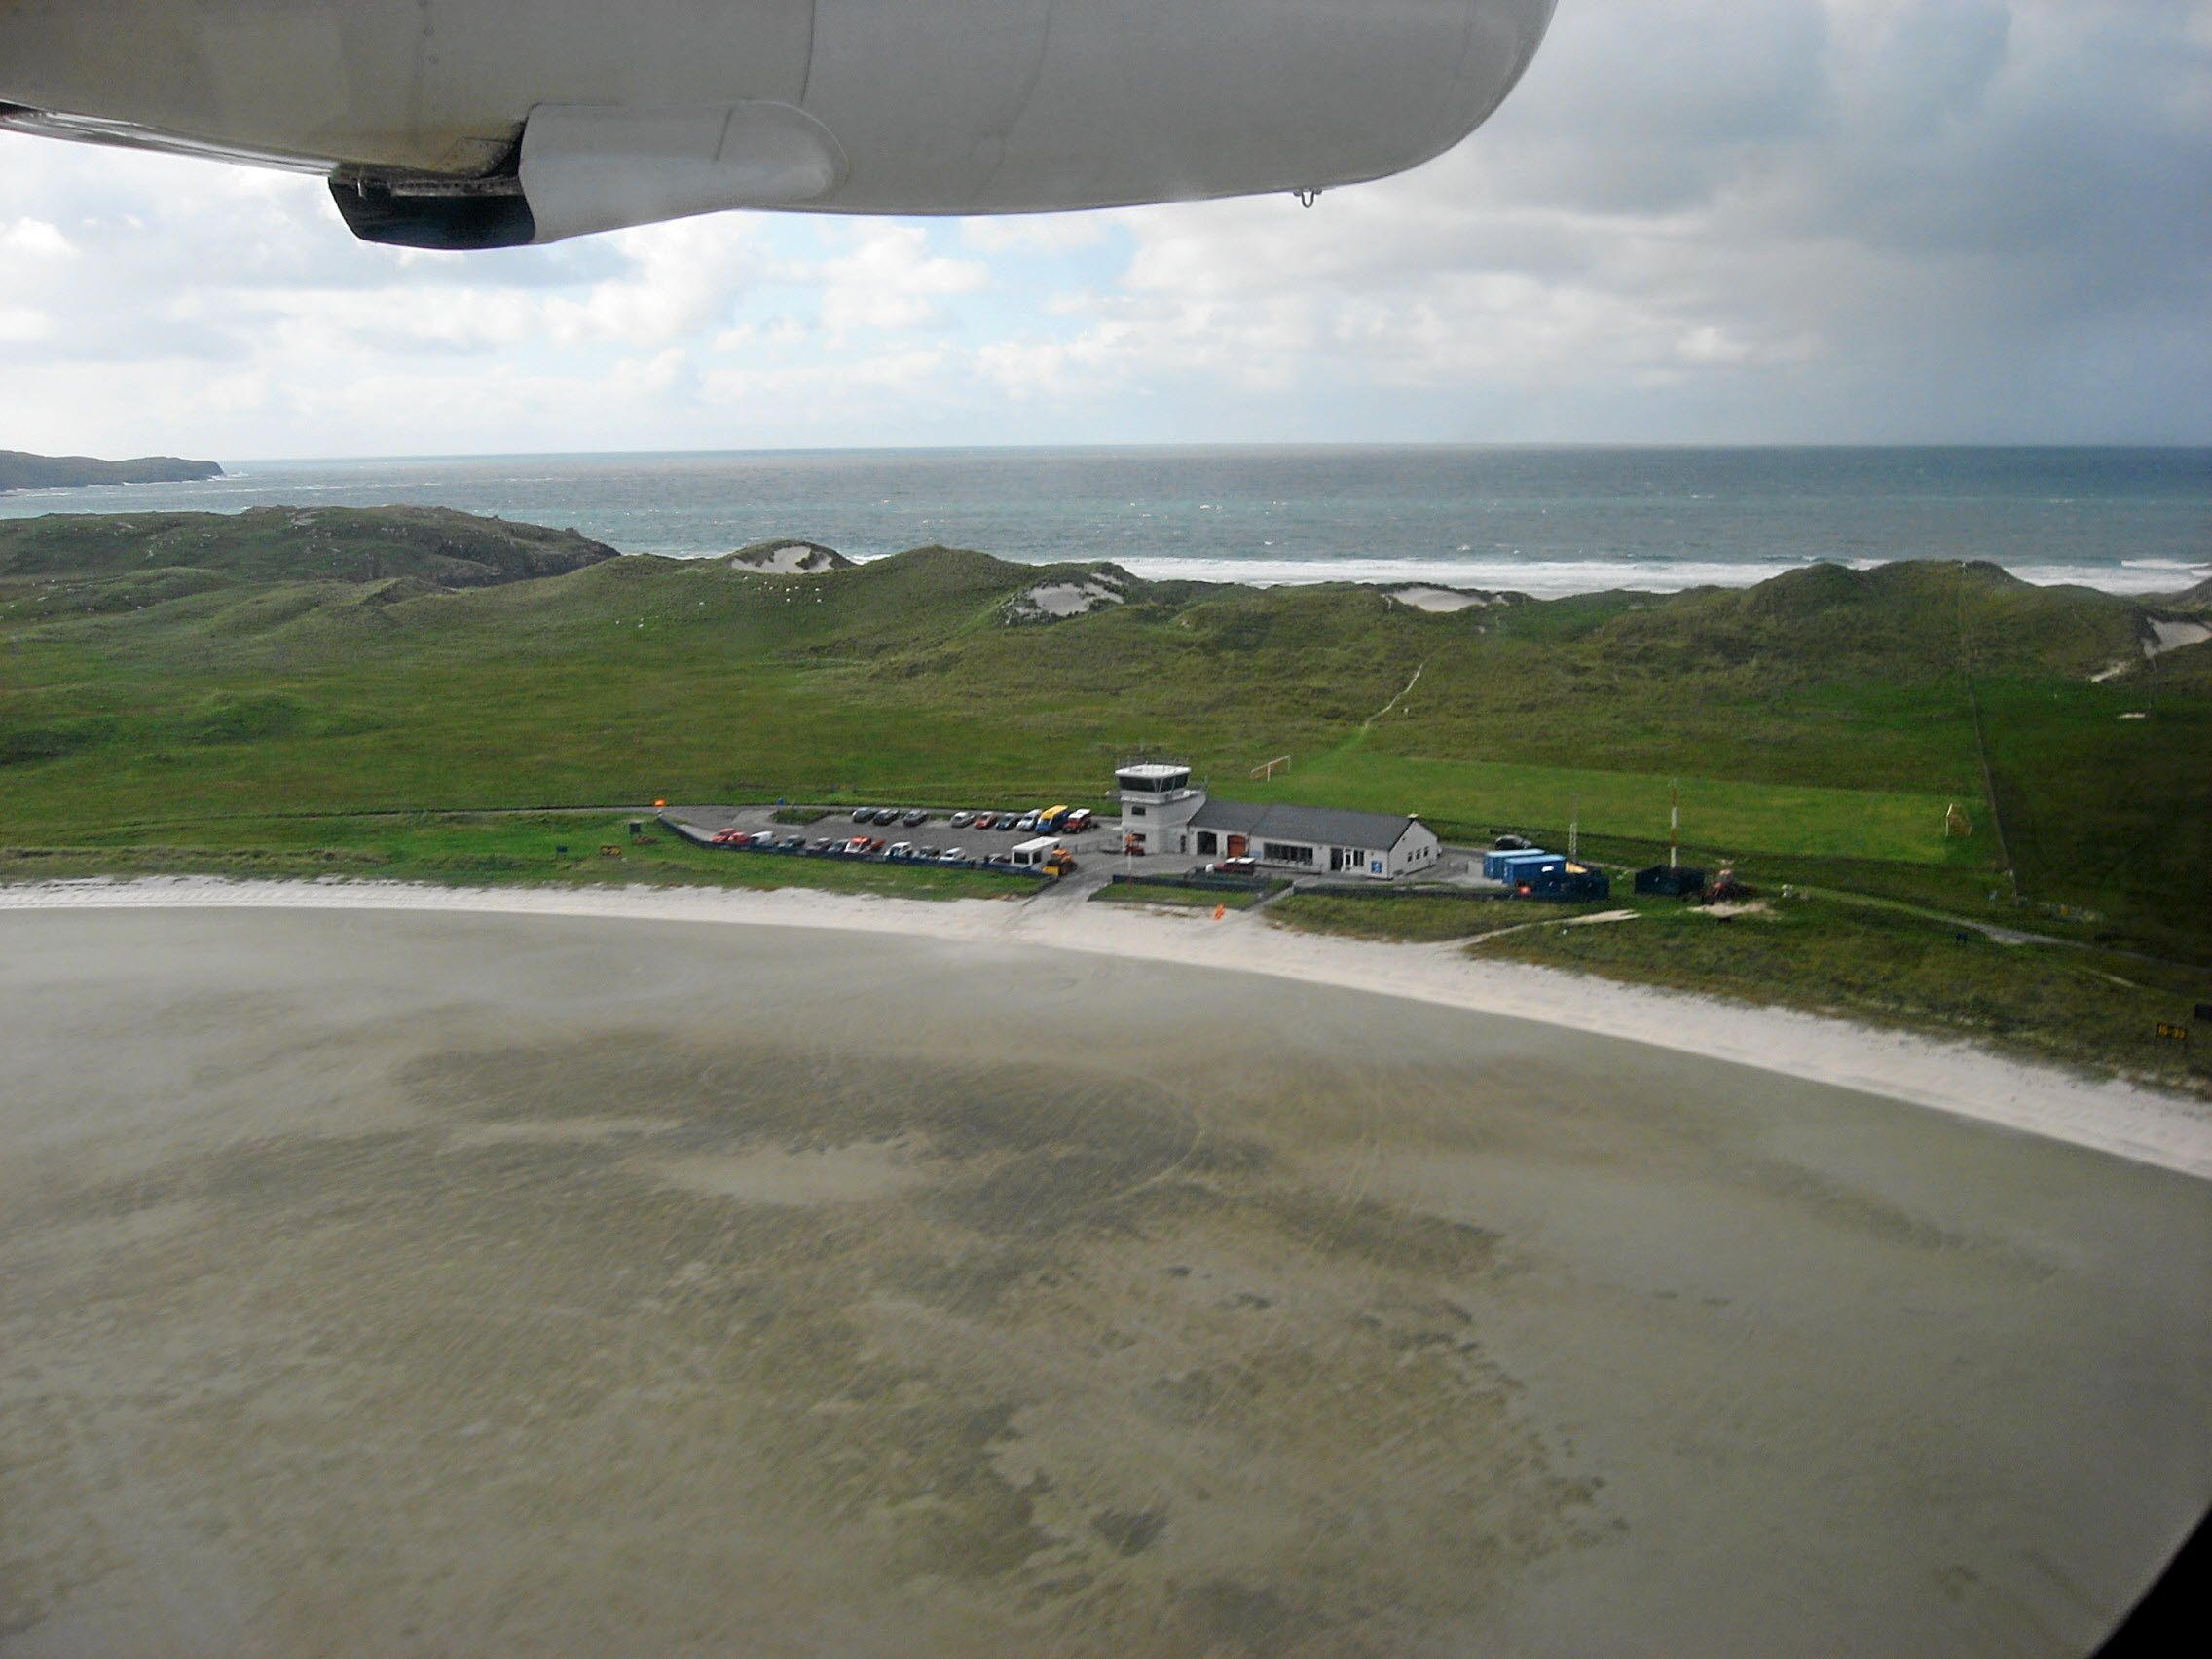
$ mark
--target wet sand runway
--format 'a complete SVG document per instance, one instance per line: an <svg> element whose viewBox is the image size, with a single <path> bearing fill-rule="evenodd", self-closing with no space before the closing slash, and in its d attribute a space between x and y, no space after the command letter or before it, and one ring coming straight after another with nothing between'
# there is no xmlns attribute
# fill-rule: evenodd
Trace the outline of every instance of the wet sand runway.
<svg viewBox="0 0 2212 1659"><path fill-rule="evenodd" d="M2094 1642L2212 1493L2212 1185L1866 1096L1594 1038L1370 995L1105 959L787 930L493 917L124 911L0 918L0 1654L577 1653L915 1654L2081 1653Z"/></svg>

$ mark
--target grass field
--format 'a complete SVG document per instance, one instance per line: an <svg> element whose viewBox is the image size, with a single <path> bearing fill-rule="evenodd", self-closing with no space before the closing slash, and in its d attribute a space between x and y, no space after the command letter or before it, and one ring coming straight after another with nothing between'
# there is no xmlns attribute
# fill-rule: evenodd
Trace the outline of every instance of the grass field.
<svg viewBox="0 0 2212 1659"><path fill-rule="evenodd" d="M2089 676L2138 650L2144 608L2084 590L2036 589L1981 566L1815 567L1743 592L1599 596L1427 615L1361 588L1246 589L1124 581L1128 603L1062 622L1020 622L1018 596L1053 571L940 547L820 576L775 577L712 562L625 557L565 534L411 510L388 514L118 515L0 524L0 848L69 849L78 866L259 858L450 870L459 879L529 878L551 855L453 815L652 800L893 799L937 807L1099 803L1115 762L1140 751L1187 758L1220 794L1422 813L1456 839L1510 828L1554 843L1579 815L1586 854L1633 867L1663 845L1669 780L1679 779L1690 856L1771 886L1788 882L1994 917L2212 964L2212 684L2198 645L2167 657L2155 713L2141 672L2092 685ZM415 842L367 813L440 814ZM1284 754L1293 767L1265 785L1250 770ZM1972 833L1944 833L1954 800Z"/></svg>
<svg viewBox="0 0 2212 1659"><path fill-rule="evenodd" d="M1486 840L1492 830L1530 823L1567 827L1578 815L1582 830L1593 835L1665 837L1669 819L1671 786L1677 783L1686 829L1702 843L1735 849L1736 859L1762 853L1924 864L1944 864L1959 850L1975 859L1982 851L1945 837L1946 810L1957 795L1776 784L1475 759L1441 759L1388 755L1364 744L1336 749L1263 784L1239 785L1235 792L1260 798L1309 799L1377 811L1413 813L1450 832Z"/></svg>
<svg viewBox="0 0 2212 1659"><path fill-rule="evenodd" d="M1035 889L1032 881L966 870L725 851L699 847L655 826L643 842L628 836L633 813L410 814L218 820L194 825L201 838L177 842L121 830L73 846L0 848L0 882L114 873L208 873L246 877L336 876L477 885L683 884L760 890L793 887L931 899L1028 897Z"/></svg>
<svg viewBox="0 0 2212 1659"><path fill-rule="evenodd" d="M1371 898L1302 892L1279 901L1268 913L1272 921L1301 930L1381 941L1434 942L1465 939L1501 928L1528 924L1535 912L1532 906L1517 904L1487 895ZM1540 913L1548 917L1558 912L1547 904Z"/></svg>
<svg viewBox="0 0 2212 1659"><path fill-rule="evenodd" d="M1250 909L1268 897L1268 893L1188 888L1164 883L1136 881L1117 883L1099 889L1091 895L1091 902L1142 905L1156 905L1210 911L1218 907L1237 911Z"/></svg>
<svg viewBox="0 0 2212 1659"><path fill-rule="evenodd" d="M1786 1006L1983 1043L2030 1059L2120 1072L2212 1097L2212 1074L2189 1049L2157 1038L2158 1023L2188 1024L2194 1001L2204 995L2202 975L2086 948L2003 944L1949 924L1906 914L1800 899L1726 921L1683 903L1642 904L1635 922L1582 927L1536 926L1497 935L1468 947L1483 959L1518 961L1764 1004Z"/></svg>

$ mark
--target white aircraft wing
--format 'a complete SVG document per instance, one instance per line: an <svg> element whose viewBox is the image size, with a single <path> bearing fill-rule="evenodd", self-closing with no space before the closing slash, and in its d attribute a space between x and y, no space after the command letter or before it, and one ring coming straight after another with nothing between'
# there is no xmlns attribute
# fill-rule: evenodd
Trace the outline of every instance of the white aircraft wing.
<svg viewBox="0 0 2212 1659"><path fill-rule="evenodd" d="M1557 0L12 0L0 6L0 128L53 137L177 151L323 173L355 233L375 240L437 247L509 246L728 208L914 214L1011 214L1332 187L1400 172L1453 147L1489 117L1518 82L1541 41Z"/></svg>

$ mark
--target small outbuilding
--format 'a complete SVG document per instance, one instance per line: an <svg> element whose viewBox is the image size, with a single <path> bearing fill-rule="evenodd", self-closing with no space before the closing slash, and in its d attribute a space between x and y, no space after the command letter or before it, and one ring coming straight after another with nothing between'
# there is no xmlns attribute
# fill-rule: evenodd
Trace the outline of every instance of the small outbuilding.
<svg viewBox="0 0 2212 1659"><path fill-rule="evenodd" d="M1635 877L1635 889L1638 894L1681 898L1699 896L1707 886L1708 872L1702 868L1658 866L1640 870Z"/></svg>
<svg viewBox="0 0 2212 1659"><path fill-rule="evenodd" d="M1043 868L1061 844L1053 836L1043 836L1026 841L1013 848L1009 856L1009 862L1018 868Z"/></svg>

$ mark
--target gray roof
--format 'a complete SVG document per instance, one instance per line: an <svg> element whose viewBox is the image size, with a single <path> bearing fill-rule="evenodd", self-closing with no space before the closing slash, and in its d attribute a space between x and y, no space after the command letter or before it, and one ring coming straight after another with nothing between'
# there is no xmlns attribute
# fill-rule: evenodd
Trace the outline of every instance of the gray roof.
<svg viewBox="0 0 2212 1659"><path fill-rule="evenodd" d="M1394 847L1419 821L1410 817L1309 806L1237 802L1210 797L1190 822L1193 829L1298 843L1386 850Z"/></svg>

